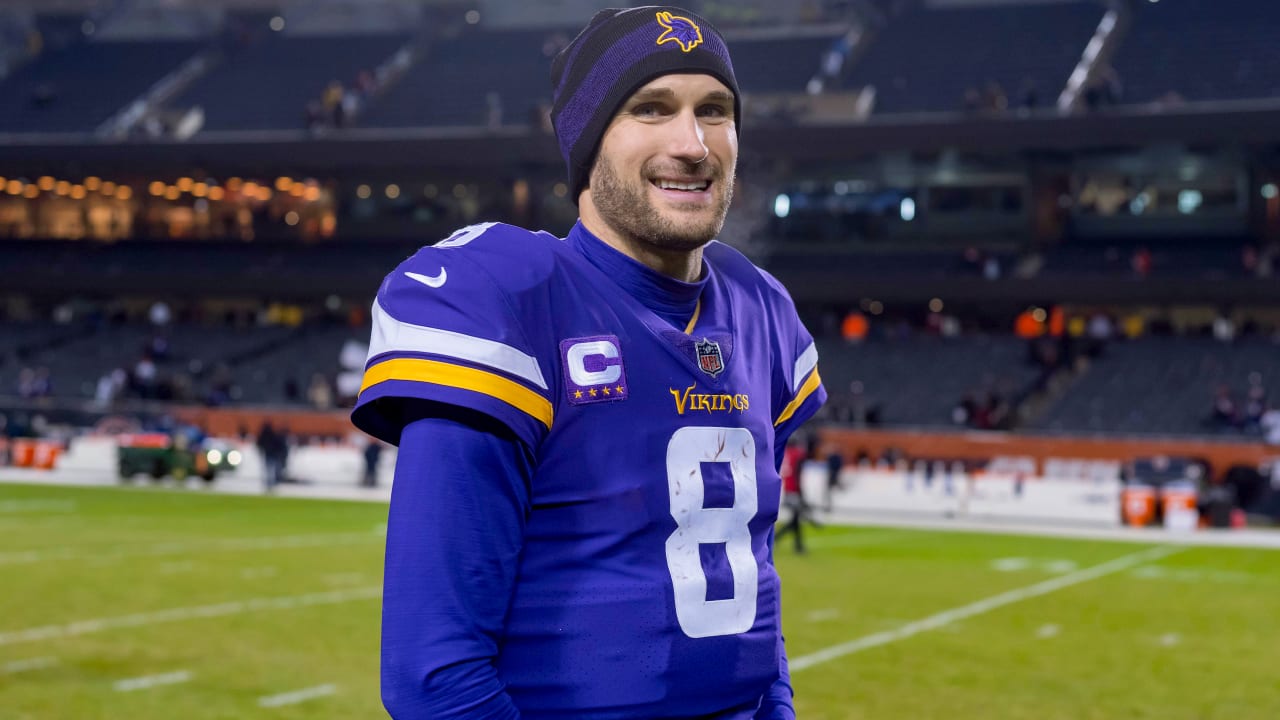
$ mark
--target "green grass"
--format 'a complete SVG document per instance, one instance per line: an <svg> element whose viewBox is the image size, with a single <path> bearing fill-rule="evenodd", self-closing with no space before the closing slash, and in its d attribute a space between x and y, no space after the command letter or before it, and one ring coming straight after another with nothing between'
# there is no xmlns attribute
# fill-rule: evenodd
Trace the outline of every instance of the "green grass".
<svg viewBox="0 0 1280 720"><path fill-rule="evenodd" d="M245 497L139 488L94 489L0 485L0 720L281 718L336 719L382 717L377 688L378 599L385 505ZM1227 719L1280 718L1280 551L1188 547L1163 557L997 606L797 670L794 677L800 720L870 718L1092 719L1096 718ZM800 558L779 547L789 656L794 660L1013 591L1028 588L1149 549L1143 545L1000 535L828 527L807 533L812 552ZM113 689L118 680L181 670L191 673L188 681L125 693ZM323 685L333 685L331 694L294 705L259 708L261 697ZM44 666L13 673L12 663L46 659Z"/></svg>

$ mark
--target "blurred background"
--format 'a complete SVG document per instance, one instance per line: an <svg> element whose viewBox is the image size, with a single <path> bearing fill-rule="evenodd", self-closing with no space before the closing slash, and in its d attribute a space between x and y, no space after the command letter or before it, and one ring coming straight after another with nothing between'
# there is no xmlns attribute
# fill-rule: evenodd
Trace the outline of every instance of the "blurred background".
<svg viewBox="0 0 1280 720"><path fill-rule="evenodd" d="M722 237L786 284L817 341L830 402L810 428L804 477L809 500L835 525L976 522L980 527L1091 531L1115 539L1230 538L1233 544L1272 545L1280 521L1280 5L1263 0L807 0L685 1L725 32L744 94L738 192ZM381 278L416 249L470 223L501 221L563 235L577 217L548 119L550 60L599 7L597 0L8 0L0 5L0 571L61 567L22 617L0 591L0 717L122 717L146 706L110 705L78 673L42 685L32 679L74 662L23 644L39 629L143 608L44 603L84 569L86 546L124 542L124 558L203 532L242 551L269 526L279 537L323 537L329 517L299 535L266 524L256 530L146 521L112 541L92 533L140 514L114 495L64 496L67 486L154 483L281 495L386 501L395 450L371 444L351 429L345 413L358 392L369 334L369 307ZM364 603L363 693L343 716L376 711L377 543L335 584L367 587L344 601ZM1271 599L1279 589L1274 551L1233 559L1204 555L1192 585L1231 571ZM930 717L930 710L832 694L809 717ZM315 708L341 686L256 708ZM254 716L217 703L184 711L186 717ZM239 581L260 583L273 575L225 557ZM355 511L363 534L386 508L375 504ZM1261 696L1232 716L1275 717ZM793 586L820 598L823 571ZM834 547L877 547L811 530ZM1029 718L1092 708L1050 710L1033 696ZM145 609L203 606L185 595ZM970 717L1006 717L975 698ZM938 687L940 708L969 707ZM1133 717L1122 703L1091 717ZM859 572L852 554L833 573Z"/></svg>

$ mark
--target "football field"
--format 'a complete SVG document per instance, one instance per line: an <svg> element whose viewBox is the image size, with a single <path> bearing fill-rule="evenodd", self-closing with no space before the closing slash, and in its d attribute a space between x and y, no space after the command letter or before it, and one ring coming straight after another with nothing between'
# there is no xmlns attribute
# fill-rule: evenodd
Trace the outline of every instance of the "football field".
<svg viewBox="0 0 1280 720"><path fill-rule="evenodd" d="M1280 551L1129 543L987 534L828 526L808 533L810 553L797 557L785 542L776 555L784 585L785 628L801 720L860 718L1089 719L1271 719L1280 717ZM0 720L182 720L273 718L343 719L383 717L377 690L378 621L385 504L270 498L144 488L81 488L0 484Z"/></svg>

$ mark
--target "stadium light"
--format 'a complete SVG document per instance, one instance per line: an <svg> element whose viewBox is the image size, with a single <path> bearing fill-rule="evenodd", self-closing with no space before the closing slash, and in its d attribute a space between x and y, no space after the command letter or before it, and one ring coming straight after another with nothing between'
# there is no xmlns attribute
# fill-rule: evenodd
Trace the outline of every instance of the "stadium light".
<svg viewBox="0 0 1280 720"><path fill-rule="evenodd" d="M271 31L280 32L285 28L285 19L281 16L278 15L271 18L268 24Z"/></svg>
<svg viewBox="0 0 1280 720"><path fill-rule="evenodd" d="M902 199L900 203L900 215L901 219L908 222L914 220L916 213L916 204L914 199L908 197Z"/></svg>
<svg viewBox="0 0 1280 720"><path fill-rule="evenodd" d="M1278 191L1277 185L1273 183L1267 183L1262 186L1260 190L1262 197L1269 200L1276 198L1280 191Z"/></svg>
<svg viewBox="0 0 1280 720"><path fill-rule="evenodd" d="M368 199L371 195L371 187L366 184L362 184L357 187L356 192L357 197L361 199Z"/></svg>
<svg viewBox="0 0 1280 720"><path fill-rule="evenodd" d="M1201 206L1203 199L1201 191L1192 189L1180 191L1178 195L1178 207L1180 212L1184 214L1190 214L1194 212Z"/></svg>
<svg viewBox="0 0 1280 720"><path fill-rule="evenodd" d="M789 215L791 204L789 196L783 193L776 196L774 204L774 215L779 218L784 218Z"/></svg>

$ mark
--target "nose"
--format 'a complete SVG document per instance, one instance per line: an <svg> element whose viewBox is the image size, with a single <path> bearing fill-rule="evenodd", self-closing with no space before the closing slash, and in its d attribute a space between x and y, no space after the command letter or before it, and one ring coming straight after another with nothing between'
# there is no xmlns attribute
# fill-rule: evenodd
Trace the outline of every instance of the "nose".
<svg viewBox="0 0 1280 720"><path fill-rule="evenodd" d="M678 118L671 125L673 136L671 140L671 152L673 156L691 163L696 163L706 158L709 151L705 141L705 133L695 114L691 109L680 113Z"/></svg>

